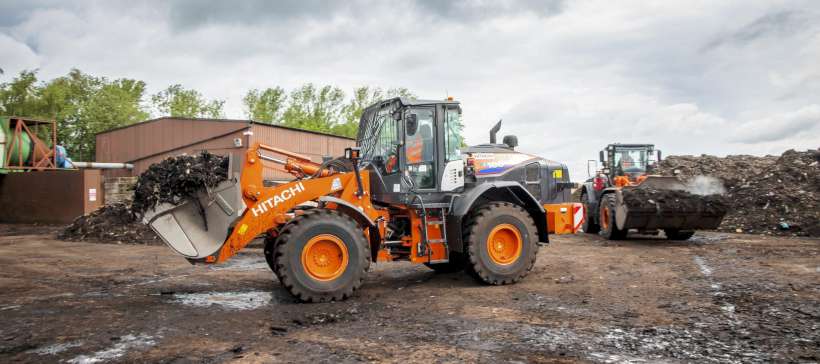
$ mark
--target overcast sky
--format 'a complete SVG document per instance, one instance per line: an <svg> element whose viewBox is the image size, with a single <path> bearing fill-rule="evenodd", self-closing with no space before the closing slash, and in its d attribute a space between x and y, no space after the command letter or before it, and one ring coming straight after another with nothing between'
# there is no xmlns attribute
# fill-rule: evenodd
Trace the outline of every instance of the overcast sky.
<svg viewBox="0 0 820 364"><path fill-rule="evenodd" d="M586 160L596 158L598 150L610 142L654 143L667 154L779 154L788 148L820 148L820 1L668 1L646 2L614 1L336 1L76 1L0 1L0 81L7 81L22 69L38 68L43 79L64 75L72 68L111 78L128 77L147 81L150 94L176 82L201 91L206 97L226 100L227 117L242 118L241 96L247 89L280 86L289 89L307 82L337 85L348 92L357 86L406 87L425 99L452 96L463 103L468 144L486 142L489 127L503 117L501 135L517 134L522 150L569 164L574 181L586 178Z"/></svg>

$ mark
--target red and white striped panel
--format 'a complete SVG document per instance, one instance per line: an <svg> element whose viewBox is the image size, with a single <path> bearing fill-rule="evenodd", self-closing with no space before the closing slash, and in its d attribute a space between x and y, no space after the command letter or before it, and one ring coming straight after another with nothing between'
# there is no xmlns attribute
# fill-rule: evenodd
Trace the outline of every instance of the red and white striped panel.
<svg viewBox="0 0 820 364"><path fill-rule="evenodd" d="M585 219L584 206L580 203L573 203L573 233L578 232Z"/></svg>

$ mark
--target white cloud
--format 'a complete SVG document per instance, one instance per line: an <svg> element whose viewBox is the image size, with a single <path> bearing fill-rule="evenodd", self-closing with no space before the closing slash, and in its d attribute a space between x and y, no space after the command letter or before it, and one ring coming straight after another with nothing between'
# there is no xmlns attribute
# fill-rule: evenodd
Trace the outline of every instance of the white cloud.
<svg viewBox="0 0 820 364"><path fill-rule="evenodd" d="M790 139L804 136L809 137L814 137L819 147L820 145L820 105L813 104L792 112L783 113L743 123L737 127L738 131L731 140L746 144L755 144L765 142L778 142Z"/></svg>
<svg viewBox="0 0 820 364"><path fill-rule="evenodd" d="M8 79L23 68L40 68L43 79L63 75L72 67L97 75L145 79L152 93L176 82L202 91L207 97L225 99L228 117L242 117L241 96L247 89L279 85L289 89L305 82L337 84L347 91L358 85L406 86L424 98L442 98L450 93L463 103L469 143L486 142L488 128L501 117L505 120L501 134L518 134L521 149L569 164L574 180L585 176L585 160L595 158L599 149L611 142L653 142L667 154L779 153L790 147L820 147L816 118L820 88L820 6L816 1L777 1L617 3L606 1L536 1L384 2L359 0L334 3L250 1L228 6L220 1L124 2L69 2L33 1L0 6L0 65L6 72L0 79Z"/></svg>

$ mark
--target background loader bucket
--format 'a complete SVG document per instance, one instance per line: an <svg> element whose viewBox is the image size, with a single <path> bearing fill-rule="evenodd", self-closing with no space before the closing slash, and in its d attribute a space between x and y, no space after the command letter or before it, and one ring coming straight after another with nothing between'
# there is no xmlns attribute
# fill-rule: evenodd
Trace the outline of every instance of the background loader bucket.
<svg viewBox="0 0 820 364"><path fill-rule="evenodd" d="M194 201L187 201L178 205L166 204L159 204L156 208L145 213L143 222L147 224L174 250L189 259L200 259L211 255L219 250L226 240L232 223L245 211L245 205L241 198L238 178L233 178L218 185L210 191L203 190L197 194L199 205Z"/></svg>
<svg viewBox="0 0 820 364"><path fill-rule="evenodd" d="M675 177L650 176L638 186L632 187L624 187L616 193L616 223L619 229L655 230L660 229L692 230L715 229L720 225L727 211L727 206L722 197L716 195L706 196L697 195L686 192L686 186Z"/></svg>

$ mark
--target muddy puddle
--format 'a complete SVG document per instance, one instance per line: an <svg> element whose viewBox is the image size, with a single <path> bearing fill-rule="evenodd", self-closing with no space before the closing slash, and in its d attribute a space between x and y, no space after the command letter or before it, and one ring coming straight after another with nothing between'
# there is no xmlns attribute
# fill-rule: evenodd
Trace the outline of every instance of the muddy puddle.
<svg viewBox="0 0 820 364"><path fill-rule="evenodd" d="M192 293L175 293L171 295L171 302L187 306L198 307L214 307L229 310L251 310L260 308L276 302L272 293L263 291L251 291L249 292L214 292Z"/></svg>
<svg viewBox="0 0 820 364"><path fill-rule="evenodd" d="M226 270L251 271L256 270L270 270L264 258L261 253L246 253L235 256L223 263L208 266L209 270L217 271Z"/></svg>
<svg viewBox="0 0 820 364"><path fill-rule="evenodd" d="M107 348L90 354L79 355L67 361L69 364L84 364L108 362L122 357L130 351L135 350L147 349L156 345L156 339L152 336L144 334L132 335L134 334L128 334L117 339L114 344Z"/></svg>

